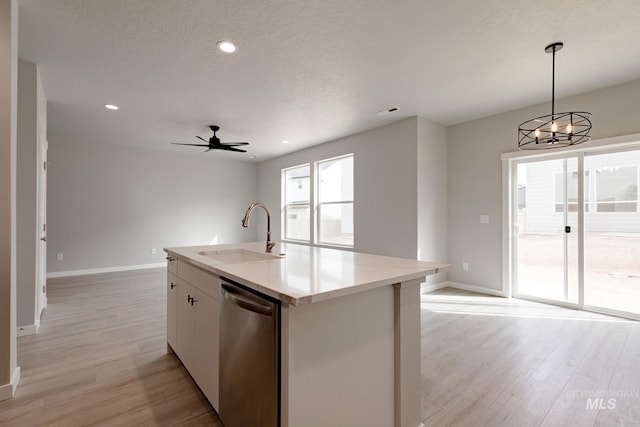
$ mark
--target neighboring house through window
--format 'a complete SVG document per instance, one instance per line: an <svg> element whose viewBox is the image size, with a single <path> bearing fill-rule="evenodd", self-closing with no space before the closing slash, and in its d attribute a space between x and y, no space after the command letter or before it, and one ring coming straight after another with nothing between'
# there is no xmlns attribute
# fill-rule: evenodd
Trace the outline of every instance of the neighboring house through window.
<svg viewBox="0 0 640 427"><path fill-rule="evenodd" d="M284 188L284 216L283 239L288 240L310 242L310 165L306 164L283 170Z"/></svg>
<svg viewBox="0 0 640 427"><path fill-rule="evenodd" d="M626 167L605 167L596 169L596 192L597 212L638 212L638 166L628 166Z"/></svg>
<svg viewBox="0 0 640 427"><path fill-rule="evenodd" d="M578 198L578 175L577 171L567 173L567 202L568 212L577 212ZM555 212L560 213L564 212L564 205L563 201L564 197L563 184L563 173L556 173L554 178L555 194ZM585 212L589 212L589 171L585 171L584 190L584 194Z"/></svg>

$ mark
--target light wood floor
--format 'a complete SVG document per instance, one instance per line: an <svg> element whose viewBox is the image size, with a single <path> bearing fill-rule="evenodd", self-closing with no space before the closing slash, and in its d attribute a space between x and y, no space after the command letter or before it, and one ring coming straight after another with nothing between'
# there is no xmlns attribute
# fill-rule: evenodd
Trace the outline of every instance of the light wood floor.
<svg viewBox="0 0 640 427"><path fill-rule="evenodd" d="M640 323L611 317L524 301L486 296L448 288L422 296L422 338L423 414L425 426L576 426L640 426Z"/></svg>
<svg viewBox="0 0 640 427"><path fill-rule="evenodd" d="M43 315L39 334L18 338L18 357L22 378L14 398L0 403L0 426L154 426L222 426L215 413L175 356L166 352L166 269L157 269L135 272L106 274L48 281L48 306Z"/></svg>
<svg viewBox="0 0 640 427"><path fill-rule="evenodd" d="M640 426L640 323L521 301L490 297L451 289L445 289L423 296L422 338L423 362L423 418L426 426ZM166 354L165 333L165 269L49 280L49 305L44 314L39 334L18 338L18 353L22 379L15 398L0 403L0 426L212 426L223 427L215 413L174 355ZM606 406L610 398L616 398L614 409L586 409L587 399L602 397Z"/></svg>

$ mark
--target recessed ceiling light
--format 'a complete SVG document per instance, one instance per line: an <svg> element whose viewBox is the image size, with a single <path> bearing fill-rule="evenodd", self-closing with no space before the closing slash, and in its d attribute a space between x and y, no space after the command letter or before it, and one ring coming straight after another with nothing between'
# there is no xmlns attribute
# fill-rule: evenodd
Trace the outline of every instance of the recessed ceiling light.
<svg viewBox="0 0 640 427"><path fill-rule="evenodd" d="M105 107L106 108L110 110L118 110L119 108L118 106L110 104L106 104Z"/></svg>
<svg viewBox="0 0 640 427"><path fill-rule="evenodd" d="M228 41L219 41L217 45L220 50L226 53L232 53L236 51L236 46L232 43Z"/></svg>
<svg viewBox="0 0 640 427"><path fill-rule="evenodd" d="M290 143L290 141L286 140L282 140L281 143L286 144Z"/></svg>

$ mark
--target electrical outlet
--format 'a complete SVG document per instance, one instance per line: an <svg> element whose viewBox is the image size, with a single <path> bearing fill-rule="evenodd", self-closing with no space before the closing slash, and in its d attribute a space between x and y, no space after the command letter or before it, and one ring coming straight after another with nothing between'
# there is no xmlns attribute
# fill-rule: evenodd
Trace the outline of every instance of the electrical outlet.
<svg viewBox="0 0 640 427"><path fill-rule="evenodd" d="M63 254L61 253L57 253L56 256L56 260L59 261L63 261Z"/></svg>
<svg viewBox="0 0 640 427"><path fill-rule="evenodd" d="M151 248L151 254L155 254L157 253L157 249L155 248Z"/></svg>
<svg viewBox="0 0 640 427"><path fill-rule="evenodd" d="M462 268L464 271L468 271L469 269L469 263L467 262L463 262L462 264Z"/></svg>

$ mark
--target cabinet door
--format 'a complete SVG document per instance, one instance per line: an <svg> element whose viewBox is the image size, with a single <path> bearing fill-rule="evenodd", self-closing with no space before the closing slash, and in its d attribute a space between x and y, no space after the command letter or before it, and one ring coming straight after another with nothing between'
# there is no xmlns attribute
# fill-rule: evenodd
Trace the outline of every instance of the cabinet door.
<svg viewBox="0 0 640 427"><path fill-rule="evenodd" d="M177 282L177 277L169 272L167 278L167 342L175 353L176 343L177 312L178 293Z"/></svg>
<svg viewBox="0 0 640 427"><path fill-rule="evenodd" d="M172 255L168 254L166 258L167 262L167 267L168 273L175 274L173 275L178 275L178 262L176 257Z"/></svg>
<svg viewBox="0 0 640 427"><path fill-rule="evenodd" d="M194 368L193 376L202 391L217 411L219 400L219 322L220 303L202 292L196 290L196 300L194 304L195 329Z"/></svg>
<svg viewBox="0 0 640 427"><path fill-rule="evenodd" d="M191 298L195 297L195 290L192 286L178 278L178 298L176 306L177 317L176 328L176 346L174 350L188 371L193 375L193 360L195 333L194 327L195 325L194 310L191 304Z"/></svg>

